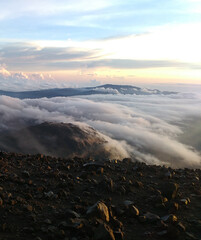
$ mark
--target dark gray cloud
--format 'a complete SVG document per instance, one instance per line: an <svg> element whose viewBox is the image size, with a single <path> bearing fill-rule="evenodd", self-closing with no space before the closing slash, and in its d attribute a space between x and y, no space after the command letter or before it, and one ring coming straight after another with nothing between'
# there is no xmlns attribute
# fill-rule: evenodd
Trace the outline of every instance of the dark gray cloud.
<svg viewBox="0 0 201 240"><path fill-rule="evenodd" d="M14 70L16 69L35 70L49 70L47 65L56 65L60 62L66 61L64 62L71 64L72 61L79 60L90 59L96 56L100 55L99 50L93 50L77 49L70 47L47 47L41 48L35 45L26 43L9 43L5 44L0 44L0 56L1 62L5 64ZM62 68L62 63L61 66Z"/></svg>
<svg viewBox="0 0 201 240"><path fill-rule="evenodd" d="M200 110L201 104L201 99L200 95L194 95L178 94L177 97L173 96L127 96L119 94L120 95L99 95L68 98L36 99L28 100L30 99L22 100L14 99L4 96L0 97L0 129L12 128L31 122L39 123L44 121L63 122L70 122L82 125L86 124L93 127L102 133L105 138L109 137L111 144L118 144L119 148L122 152L122 156L134 156L140 160L148 163L163 164L169 165L175 167L201 167L201 158L200 153L193 148L191 144L183 144L179 139L186 127L186 120L201 119L201 114Z"/></svg>
<svg viewBox="0 0 201 240"><path fill-rule="evenodd" d="M98 68L105 67L117 69L135 69L158 68L179 68L200 69L201 67L200 65L185 62L165 60L148 60L126 59L107 59L101 56L101 50L99 49L90 50L84 49L77 49L69 47L46 47L40 48L37 46L32 44L24 43L20 43L0 44L0 61L8 66L10 69L15 70L24 69L28 71L39 71L56 70L79 69Z"/></svg>
<svg viewBox="0 0 201 240"><path fill-rule="evenodd" d="M120 69L130 69L157 68L168 68L172 67L177 68L200 68L200 66L182 62L177 61L157 60L141 60L121 59L104 59L106 60L101 60L92 62L87 64L87 66L91 68L96 67L108 67Z"/></svg>
<svg viewBox="0 0 201 240"><path fill-rule="evenodd" d="M88 58L94 55L98 51L91 51L77 50L73 48L55 47L47 47L39 49L37 46L27 45L28 46L22 44L18 45L9 45L1 48L1 57L4 59L10 59L10 60L18 58L19 59L31 61L41 61L46 60L50 61L55 60L53 61L62 60L73 60L83 58Z"/></svg>
<svg viewBox="0 0 201 240"><path fill-rule="evenodd" d="M117 69L138 69L159 68L175 68L200 69L201 67L200 65L182 62L177 61L157 60L143 60L121 59L105 59L99 60L93 59L95 60L77 61L62 61L48 62L46 66L49 70L49 68L56 70L67 69L86 69L99 68L103 67Z"/></svg>

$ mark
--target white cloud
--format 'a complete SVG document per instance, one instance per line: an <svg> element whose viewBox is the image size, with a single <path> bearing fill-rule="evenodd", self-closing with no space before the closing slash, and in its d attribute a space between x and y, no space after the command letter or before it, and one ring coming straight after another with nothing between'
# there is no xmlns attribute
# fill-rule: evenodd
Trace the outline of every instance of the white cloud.
<svg viewBox="0 0 201 240"><path fill-rule="evenodd" d="M170 24L149 28L149 30L144 34L131 35L126 37L118 38L112 38L105 41L89 41L82 43L85 47L98 47L102 49L106 54L111 53L113 58L119 59L123 59L154 60L173 60L196 63L196 62L200 62L199 54L200 52L200 46L201 36L199 33L198 29L200 29L201 25L200 23L183 23L181 24ZM78 45L80 43L74 43ZM108 56L111 58L111 55Z"/></svg>
<svg viewBox="0 0 201 240"><path fill-rule="evenodd" d="M32 99L18 100L7 97L0 97L0 113L1 117L0 124L1 128L14 128L20 125L38 123L45 121L84 123L93 127L112 139L116 140L124 152L129 154L148 163L165 164L176 167L201 167L201 154L190 146L184 144L179 141L179 137L182 133L187 120L192 120L196 118L201 118L201 114L200 110L201 104L201 98L185 98L185 95L180 94L180 97L176 99L171 96L128 96L117 94L119 95L100 95L66 98L61 97L49 99Z"/></svg>
<svg viewBox="0 0 201 240"><path fill-rule="evenodd" d="M9 18L15 18L21 16L27 16L31 14L37 15L40 16L49 16L70 12L85 12L98 10L114 5L114 1L98 0L94 1L90 0L77 0L73 1L67 0L60 0L59 3L55 0L35 0L30 3L29 1L25 0L20 0L16 1L14 0L10 0L4 1L4 0L0 2L0 15L2 19ZM116 4L118 4L118 1L115 1Z"/></svg>
<svg viewBox="0 0 201 240"><path fill-rule="evenodd" d="M12 72L8 71L5 67L0 65L0 82L1 88L0 90L22 91L31 90L45 89L49 88L53 88L61 86L64 87L65 85L64 83L57 83L53 77L49 74L35 73L29 74L21 72ZM66 88L68 85L66 82Z"/></svg>
<svg viewBox="0 0 201 240"><path fill-rule="evenodd" d="M72 79L68 81L66 79L62 81L63 80L57 80L49 73L29 73L8 71L5 65L0 65L0 90L11 91L28 91L46 89L58 88L77 87L96 86L101 85L101 82L95 79L89 80L88 79L96 77L97 76L93 74L91 75L87 75L87 80L81 82L79 78L79 81L73 81L73 79Z"/></svg>
<svg viewBox="0 0 201 240"><path fill-rule="evenodd" d="M2 78L5 77L3 78L8 77L11 75L9 71L2 65L0 63L0 77Z"/></svg>

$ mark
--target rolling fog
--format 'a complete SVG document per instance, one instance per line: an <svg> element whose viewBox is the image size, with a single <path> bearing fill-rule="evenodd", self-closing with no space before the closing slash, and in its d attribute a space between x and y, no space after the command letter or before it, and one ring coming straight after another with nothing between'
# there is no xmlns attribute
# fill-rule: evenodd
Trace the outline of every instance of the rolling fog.
<svg viewBox="0 0 201 240"><path fill-rule="evenodd" d="M92 127L99 131L108 139L113 139L117 148L119 147L119 156L124 157L134 157L149 164L157 164L166 165L174 167L186 167L201 168L201 139L199 134L201 131L201 96L198 91L187 93L185 91L174 95L165 96L163 95L139 96L118 94L114 95L96 95L77 97L64 97L20 100L4 96L0 96L0 131L16 129L29 125L41 123L45 121L57 122L74 123L83 126L83 123Z"/></svg>

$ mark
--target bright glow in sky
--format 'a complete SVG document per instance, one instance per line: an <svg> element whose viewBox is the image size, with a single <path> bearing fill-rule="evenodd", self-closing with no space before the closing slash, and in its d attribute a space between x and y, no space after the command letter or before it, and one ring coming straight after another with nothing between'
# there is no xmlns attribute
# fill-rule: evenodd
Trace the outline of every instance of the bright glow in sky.
<svg viewBox="0 0 201 240"><path fill-rule="evenodd" d="M102 0L36 0L32 1L22 0L0 0L0 83L6 86L5 80L10 84L26 80L32 81L38 76L41 80L60 81L71 84L107 82L118 83L149 83L153 82L194 83L201 83L201 36L200 32L201 26L201 0L167 0L163 1L153 0L112 0L108 1Z"/></svg>

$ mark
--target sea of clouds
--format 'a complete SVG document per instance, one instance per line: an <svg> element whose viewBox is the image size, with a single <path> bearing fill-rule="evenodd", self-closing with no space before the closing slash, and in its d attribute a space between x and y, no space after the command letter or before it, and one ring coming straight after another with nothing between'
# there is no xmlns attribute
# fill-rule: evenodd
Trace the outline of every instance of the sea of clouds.
<svg viewBox="0 0 201 240"><path fill-rule="evenodd" d="M193 93L181 93L169 95L155 95L143 96L114 94L104 95L106 94L76 97L63 97L35 99L27 99L23 100L11 98L6 96L0 96L0 129L1 131L19 128L28 125L45 122L43 121L74 123L82 126L86 124L94 128L103 134L107 139L114 139L110 142L119 150L119 155L121 158L130 156L150 164L157 164L166 165L174 167L186 167L201 168L201 154L200 149L195 149L189 140L188 145L182 141L182 137L187 130L192 128L195 121L201 124L201 96L198 91ZM199 128L199 124L195 125Z"/></svg>

